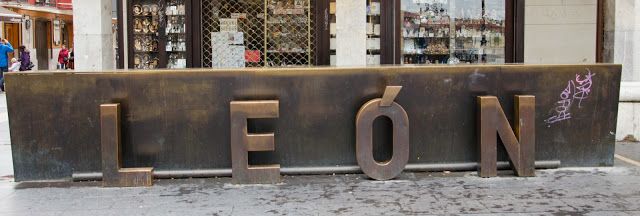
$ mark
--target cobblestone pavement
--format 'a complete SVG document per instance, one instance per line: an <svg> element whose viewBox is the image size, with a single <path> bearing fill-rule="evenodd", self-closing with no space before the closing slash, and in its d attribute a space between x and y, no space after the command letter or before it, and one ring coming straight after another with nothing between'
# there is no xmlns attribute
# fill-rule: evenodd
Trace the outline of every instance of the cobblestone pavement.
<svg viewBox="0 0 640 216"><path fill-rule="evenodd" d="M0 215L228 215L447 215L451 214L464 215L640 215L640 166L636 164L640 157L640 143L617 143L616 167L607 168L569 168L537 171L537 178L515 178L508 172L502 172L498 178L480 178L473 172L447 173L404 173L396 180L379 182L370 180L360 175L284 176L282 184L241 186L230 184L230 178L205 179L157 180L152 188L99 188L99 182L37 184L13 183L8 125L4 95L0 95Z"/></svg>

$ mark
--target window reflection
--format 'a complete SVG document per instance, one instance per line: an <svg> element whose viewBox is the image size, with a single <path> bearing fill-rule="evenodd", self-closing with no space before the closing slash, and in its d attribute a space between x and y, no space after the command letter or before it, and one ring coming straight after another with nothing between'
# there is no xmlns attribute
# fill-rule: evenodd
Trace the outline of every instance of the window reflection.
<svg viewBox="0 0 640 216"><path fill-rule="evenodd" d="M489 1L483 0L402 0L401 8L402 14L402 51L404 64L449 64L482 63L500 64L505 62L505 2L493 0Z"/></svg>

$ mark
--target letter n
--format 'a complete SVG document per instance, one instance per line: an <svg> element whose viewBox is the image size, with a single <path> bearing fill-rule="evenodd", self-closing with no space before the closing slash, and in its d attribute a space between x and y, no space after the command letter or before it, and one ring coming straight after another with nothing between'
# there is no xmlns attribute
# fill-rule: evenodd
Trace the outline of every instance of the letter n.
<svg viewBox="0 0 640 216"><path fill-rule="evenodd" d="M478 135L478 139L480 150L479 176L484 177L493 177L497 175L497 134L501 138L509 157L512 166L517 176L528 177L535 176L535 96L515 96L514 101L515 114L514 122L515 130L513 130L497 98L493 96L479 96L478 101L479 110L478 121L479 128Z"/></svg>

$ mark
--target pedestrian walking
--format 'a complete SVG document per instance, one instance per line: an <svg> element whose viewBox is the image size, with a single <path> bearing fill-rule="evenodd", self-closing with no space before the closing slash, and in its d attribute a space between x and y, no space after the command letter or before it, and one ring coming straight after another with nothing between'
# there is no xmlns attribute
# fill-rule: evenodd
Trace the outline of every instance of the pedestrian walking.
<svg viewBox="0 0 640 216"><path fill-rule="evenodd" d="M9 66L8 62L9 64L8 54L14 52L14 49L10 43L6 39L2 39L0 43L0 91L4 92L4 72L8 72Z"/></svg>
<svg viewBox="0 0 640 216"><path fill-rule="evenodd" d="M69 51L64 44L61 47L61 49L58 56L58 69L63 70L67 68L67 65L69 57Z"/></svg>
<svg viewBox="0 0 640 216"><path fill-rule="evenodd" d="M32 69L34 66L31 61L30 58L30 50L28 49L24 46L20 46L19 49L20 61L21 65L20 67L20 71L25 71L32 70Z"/></svg>
<svg viewBox="0 0 640 216"><path fill-rule="evenodd" d="M68 59L67 68L73 70L75 68L74 61L74 50L75 49L71 48L69 50L69 55Z"/></svg>

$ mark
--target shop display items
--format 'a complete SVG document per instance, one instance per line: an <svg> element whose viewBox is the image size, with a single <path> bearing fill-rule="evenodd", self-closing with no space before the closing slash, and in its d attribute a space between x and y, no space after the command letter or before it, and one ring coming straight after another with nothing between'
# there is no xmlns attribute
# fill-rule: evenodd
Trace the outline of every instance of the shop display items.
<svg viewBox="0 0 640 216"><path fill-rule="evenodd" d="M213 8L214 26L209 35L205 36L210 38L211 66L216 68L261 67L285 67L311 64L312 55L311 42L312 41L310 11L310 0L267 0L263 1L249 1L245 2L227 1L221 2Z"/></svg>
<svg viewBox="0 0 640 216"><path fill-rule="evenodd" d="M309 16L309 0L268 0L266 5L267 35L266 60L268 66L288 66L309 64L311 55L309 41L310 37Z"/></svg>
<svg viewBox="0 0 640 216"><path fill-rule="evenodd" d="M165 31L166 35L166 50L168 57L167 64L167 68L186 68L187 64L186 53L187 49L186 24L186 8L184 0L168 0L165 8L166 20L166 27Z"/></svg>
<svg viewBox="0 0 640 216"><path fill-rule="evenodd" d="M186 25L187 21L185 0L132 0L131 11L132 19L130 23L132 35L130 45L133 52L133 68L138 69L177 68L187 68L187 33Z"/></svg>
<svg viewBox="0 0 640 216"><path fill-rule="evenodd" d="M379 65L381 60L380 61L381 47L380 33L381 23L381 2L378 0L367 0L367 24L366 28L367 36L367 65Z"/></svg>
<svg viewBox="0 0 640 216"><path fill-rule="evenodd" d="M134 68L139 69L154 69L159 67L159 59L158 55L160 18L158 11L159 5L154 3L147 3L143 4L134 4L132 8L133 16L133 34Z"/></svg>
<svg viewBox="0 0 640 216"><path fill-rule="evenodd" d="M496 2L486 2L467 0L426 0L419 3L410 3L404 6L402 28L403 46L403 64L420 64L443 63L453 64L466 63L504 63L504 3Z"/></svg>

